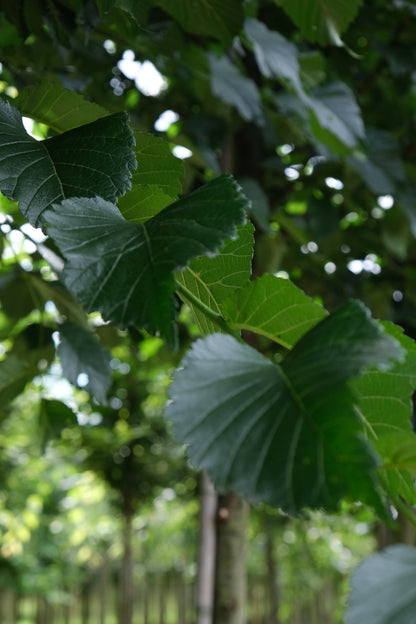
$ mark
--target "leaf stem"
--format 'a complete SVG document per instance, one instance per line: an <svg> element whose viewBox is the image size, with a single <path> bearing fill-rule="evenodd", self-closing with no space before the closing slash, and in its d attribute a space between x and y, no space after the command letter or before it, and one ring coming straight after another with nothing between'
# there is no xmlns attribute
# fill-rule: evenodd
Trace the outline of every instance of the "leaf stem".
<svg viewBox="0 0 416 624"><path fill-rule="evenodd" d="M231 329L221 315L210 308L193 294L188 288L177 280L175 280L178 293L190 302L197 308L210 320L223 332L233 336L239 340L241 340L240 334L237 332Z"/></svg>

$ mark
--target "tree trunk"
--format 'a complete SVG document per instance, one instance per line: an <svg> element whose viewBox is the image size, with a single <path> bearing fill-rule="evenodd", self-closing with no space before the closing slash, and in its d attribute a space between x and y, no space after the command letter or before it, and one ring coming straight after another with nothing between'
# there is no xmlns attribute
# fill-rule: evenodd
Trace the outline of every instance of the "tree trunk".
<svg viewBox="0 0 416 624"><path fill-rule="evenodd" d="M132 624L133 617L134 597L133 566L132 543L132 526L133 514L127 512L124 517L125 521L123 533L123 549L124 549L120 572L119 591L118 624Z"/></svg>
<svg viewBox="0 0 416 624"><path fill-rule="evenodd" d="M246 593L247 589L246 574L246 533L249 514L249 506L244 500L231 492L229 495L218 496L217 533L216 564L214 624L244 624L246 620Z"/></svg>
<svg viewBox="0 0 416 624"><path fill-rule="evenodd" d="M197 607L197 617L196 624L213 624L214 598L215 564L216 546L216 526L217 504L217 496L213 485L205 473L203 472L200 479L201 491L198 562L198 570L196 595Z"/></svg>
<svg viewBox="0 0 416 624"><path fill-rule="evenodd" d="M277 577L277 566L274 547L274 541L271 527L266 530L265 553L265 560L267 575L267 588L269 596L269 606L270 604L269 621L270 624L279 624L278 612L279 602L279 595Z"/></svg>

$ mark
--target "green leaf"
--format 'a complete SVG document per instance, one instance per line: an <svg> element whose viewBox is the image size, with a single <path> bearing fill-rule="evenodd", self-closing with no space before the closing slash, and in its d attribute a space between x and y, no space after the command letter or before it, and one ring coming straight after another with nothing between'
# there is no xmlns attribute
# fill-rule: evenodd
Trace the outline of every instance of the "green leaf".
<svg viewBox="0 0 416 624"><path fill-rule="evenodd" d="M361 435L361 424L354 411L354 397L348 385L349 379L358 376L369 363L385 366L402 352L396 342L382 333L379 325L370 319L368 312L359 302L351 301L319 323L300 340L279 367L253 349L228 336L215 334L196 342L184 359L170 387L171 402L167 408L167 415L174 423L178 438L189 445L189 454L192 461L206 470L218 488L226 491L232 489L249 498L266 501L291 513L308 506L335 510L343 497L347 496L374 506L380 513L384 513L377 488L376 461L371 449Z"/></svg>
<svg viewBox="0 0 416 624"><path fill-rule="evenodd" d="M136 187L119 200L118 207L124 218L129 221L139 223L144 223L172 203L172 197L166 194L156 186L144 186L140 187Z"/></svg>
<svg viewBox="0 0 416 624"><path fill-rule="evenodd" d="M202 257L192 261L184 271L175 275L176 281L180 284L200 302L216 313L221 315L221 305L224 300L234 293L248 282L251 274L251 267L253 251L253 225L249 222L238 228L238 237L234 240L228 239L218 254L214 258ZM181 297L191 308L200 331L204 335L218 331L218 326L211 320L186 295L183 288L180 292Z"/></svg>
<svg viewBox="0 0 416 624"><path fill-rule="evenodd" d="M262 335L286 347L290 348L308 331L326 315L324 308L315 302L292 283L288 280L265 274L258 279L254 280L222 304L222 311L227 322L233 329L246 330Z"/></svg>
<svg viewBox="0 0 416 624"><path fill-rule="evenodd" d="M59 327L60 341L58 351L64 376L73 384L83 388L94 395L100 403L106 403L106 397L111 381L112 372L110 366L110 354L102 348L91 332L81 326L74 323L65 323ZM81 375L85 376L81 383Z"/></svg>
<svg viewBox="0 0 416 624"><path fill-rule="evenodd" d="M350 153L353 148L357 147L365 135L365 131L360 109L351 90L344 83L338 82L315 89L312 97L305 97L304 101L309 111L311 128L314 135L318 141L327 145L336 153L341 155Z"/></svg>
<svg viewBox="0 0 416 624"><path fill-rule="evenodd" d="M324 0L281 0L280 4L296 25L300 29L302 36L309 40L310 42L325 45L329 43L336 45L343 45L340 36L355 18L359 8L363 0L338 0L331 2Z"/></svg>
<svg viewBox="0 0 416 624"><path fill-rule="evenodd" d="M75 413L65 404L57 400L53 400L41 399L39 410L39 427L42 438L42 443L45 448L47 441L56 439L60 436L63 429L77 424L77 419Z"/></svg>
<svg viewBox="0 0 416 624"><path fill-rule="evenodd" d="M86 100L80 95L66 89L59 84L50 82L45 79L39 84L27 87L23 89L13 103L23 116L29 117L50 127L59 134L92 122L109 115L108 111L97 105Z"/></svg>
<svg viewBox="0 0 416 624"><path fill-rule="evenodd" d="M22 124L21 117L17 110L4 101L0 101L0 190L9 198L18 201L22 212L32 225L38 225L42 211L53 203L77 195L88 197L98 195L109 201L113 201L131 187L130 179L131 171L136 164L132 150L133 138L125 113L118 113L85 125L44 141L37 141L27 134Z"/></svg>
<svg viewBox="0 0 416 624"><path fill-rule="evenodd" d="M230 44L234 36L238 34L243 24L244 16L244 10L240 0L227 0L227 3L222 0L181 0L181 3L174 0L157 0L157 4L161 7L180 23L183 28L194 35L197 34L214 37L226 44Z"/></svg>
<svg viewBox="0 0 416 624"><path fill-rule="evenodd" d="M99 198L67 200L44 214L48 222L47 231L58 246L66 259L64 278L67 287L89 311L99 310L105 318L123 326L133 325L152 331L159 331L173 347L175 343L174 317L175 313L173 296L175 287L172 271L184 268L191 258L216 253L224 239L235 236L236 226L245 220L244 210L247 206L247 199L240 193L240 188L230 176L221 176L187 197L172 204L144 224L127 222L115 206Z"/></svg>
<svg viewBox="0 0 416 624"><path fill-rule="evenodd" d="M255 121L261 124L263 120L260 95L255 82L241 74L235 65L225 56L218 58L213 54L209 53L208 58L211 74L211 86L213 94L227 104L236 108L243 119L247 121Z"/></svg>
<svg viewBox="0 0 416 624"><path fill-rule="evenodd" d="M383 551L367 557L358 567L352 576L350 593L348 599L345 620L346 624L413 624L415 620L416 604L416 586L414 581L416 574L416 548L407 545L399 544L387 548Z"/></svg>
<svg viewBox="0 0 416 624"><path fill-rule="evenodd" d="M296 89L301 89L299 74L298 51L295 45L287 40L279 33L270 30L260 21L253 19L247 19L245 23L245 31L252 45L256 60L260 70L265 77L272 77L289 81Z"/></svg>
<svg viewBox="0 0 416 624"><path fill-rule="evenodd" d="M404 468L409 464L409 450L413 447L413 471L416 466L416 439L411 426L413 408L412 397L416 387L416 345L414 341L403 334L403 329L390 323L384 323L385 330L404 348L405 358L401 361L395 362L387 372L373 368L369 369L358 379L353 381L353 387L359 399L359 413L367 429L368 436L383 459L383 464L380 468L385 480L385 485L393 500L398 496L402 496L410 504L416 504L416 495L412 474ZM406 452L406 462L402 455Z"/></svg>
<svg viewBox="0 0 416 624"><path fill-rule="evenodd" d="M37 369L34 367L30 367L26 361L12 354L5 357L0 363L0 400L2 405L6 405L10 402L23 391L27 383L31 380Z"/></svg>

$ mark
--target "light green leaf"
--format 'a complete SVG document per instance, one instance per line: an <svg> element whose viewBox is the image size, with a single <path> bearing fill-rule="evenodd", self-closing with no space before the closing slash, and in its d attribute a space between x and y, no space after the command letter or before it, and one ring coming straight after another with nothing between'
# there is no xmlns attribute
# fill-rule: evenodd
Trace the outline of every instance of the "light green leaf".
<svg viewBox="0 0 416 624"><path fill-rule="evenodd" d="M358 567L352 576L350 593L348 599L345 620L346 624L414 624L416 608L416 585L414 581L416 574L416 548L407 545L399 544L385 549L366 558Z"/></svg>
<svg viewBox="0 0 416 624"><path fill-rule="evenodd" d="M221 315L221 303L228 297L250 281L253 250L253 227L250 222L238 228L238 235L235 240L227 239L219 254L212 258L202 257L192 261L184 271L175 275L176 281L180 284L200 302L216 313ZM203 335L219 331L218 326L211 320L186 296L183 288L180 292L181 297L192 309L198 327Z"/></svg>
<svg viewBox="0 0 416 624"><path fill-rule="evenodd" d="M375 457L362 436L360 422L354 412L354 397L347 383L371 363L385 366L402 352L396 342L382 332L379 325L370 319L368 312L360 303L352 301L318 324L300 340L279 367L250 347L222 334L215 334L197 341L185 357L170 387L171 401L167 408L167 415L174 423L178 438L188 444L191 461L206 470L218 488L227 491L232 489L251 499L262 500L295 513L307 506L335 510L343 497L347 496L374 506L383 515L383 508L377 488Z"/></svg>
<svg viewBox="0 0 416 624"><path fill-rule="evenodd" d="M272 77L285 80L292 84L295 89L301 89L299 74L298 51L295 45L287 40L279 33L270 30L260 21L253 19L247 19L245 23L245 31L252 45L256 60L260 70L265 77Z"/></svg>
<svg viewBox="0 0 416 624"><path fill-rule="evenodd" d="M52 83L45 79L39 84L30 86L23 89L13 103L23 116L29 117L52 128L56 132L61 133L95 121L109 115L108 111L97 105L86 100L80 95L66 89L57 83Z"/></svg>
<svg viewBox="0 0 416 624"><path fill-rule="evenodd" d="M416 439L411 426L411 420L413 409L412 397L416 387L416 343L403 334L403 329L390 323L384 323L385 330L401 344L406 355L402 361L395 362L387 372L373 368L369 369L358 379L353 381L353 387L359 399L359 413L367 429L367 434L384 461L380 469L385 481L385 486L392 497L402 496L410 504L416 504L416 495L412 474L405 468L411 468L409 452L413 448L413 471L416 467Z"/></svg>
<svg viewBox="0 0 416 624"><path fill-rule="evenodd" d="M249 284L223 303L222 310L225 319L232 329L247 330L262 335L288 348L292 347L304 334L325 317L326 313L323 307L315 302L292 283L288 280L265 274Z"/></svg>
<svg viewBox="0 0 416 624"><path fill-rule="evenodd" d="M126 220L138 223L143 223L157 214L167 206L172 203L172 197L168 195L156 186L135 186L133 190L129 192L119 200L118 205L119 210Z"/></svg>
<svg viewBox="0 0 416 624"><path fill-rule="evenodd" d="M227 104L236 108L243 119L247 121L255 121L261 124L263 118L262 114L260 94L254 81L244 76L239 71L235 65L225 56L218 58L213 54L209 53L208 58L211 74L211 86L213 94Z"/></svg>
<svg viewBox="0 0 416 624"><path fill-rule="evenodd" d="M83 388L94 395L100 403L106 403L106 397L111 381L110 354L102 348L90 331L75 323L65 323L59 327L60 341L58 351L64 375L72 384ZM86 376L80 385L80 375Z"/></svg>
<svg viewBox="0 0 416 624"><path fill-rule="evenodd" d="M46 212L47 231L59 247L66 260L64 279L68 288L89 311L99 310L105 318L123 326L133 325L152 331L160 331L173 348L175 341L174 279L172 271L184 268L191 258L216 253L225 239L236 235L236 225L244 222L247 203L238 186L230 176L221 176L195 192L169 206L144 224L127 222L116 207L100 198L90 199L81 198L68 200Z"/></svg>
<svg viewBox="0 0 416 624"><path fill-rule="evenodd" d="M311 128L314 135L318 141L327 145L337 154L349 154L365 136L365 131L360 109L351 90L343 83L338 82L315 89L312 97L305 97L304 101L309 111Z"/></svg>
<svg viewBox="0 0 416 624"><path fill-rule="evenodd" d="M230 44L234 36L238 34L243 24L244 16L244 9L240 0L228 0L225 2L222 0L181 0L181 3L176 0L156 0L158 4L175 19L179 22L184 29L192 33L214 37L220 40L226 44Z"/></svg>
<svg viewBox="0 0 416 624"><path fill-rule="evenodd" d="M337 0L330 2L323 0L281 0L280 3L283 8L300 30L302 35L312 43L342 45L340 36L355 18L362 3L362 0Z"/></svg>
<svg viewBox="0 0 416 624"><path fill-rule="evenodd" d="M137 165L131 148L133 137L125 113L118 113L72 130L44 141L37 141L28 135L23 127L21 117L17 110L5 102L0 100L0 188L3 194L18 202L22 212L32 225L38 225L43 211L53 203L77 195L87 197L98 195L109 201L113 201L130 187L131 170Z"/></svg>

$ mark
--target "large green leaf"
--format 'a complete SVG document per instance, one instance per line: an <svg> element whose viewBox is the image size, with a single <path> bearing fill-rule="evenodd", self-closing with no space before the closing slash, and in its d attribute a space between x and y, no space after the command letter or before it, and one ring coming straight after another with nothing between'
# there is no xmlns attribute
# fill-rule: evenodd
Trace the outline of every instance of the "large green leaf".
<svg viewBox="0 0 416 624"><path fill-rule="evenodd" d="M113 201L131 187L131 170L135 168L136 162L132 150L133 138L125 113L117 113L43 141L37 141L28 135L23 127L21 117L17 110L6 102L0 100L0 189L4 195L19 202L20 209L32 225L38 225L42 211L53 203L74 196L92 197L98 195L109 201Z"/></svg>
<svg viewBox="0 0 416 624"><path fill-rule="evenodd" d="M354 411L354 396L347 383L371 363L384 366L402 352L395 341L383 333L380 326L369 318L367 310L358 302L349 302L317 325L300 340L279 367L250 347L222 334L215 334L196 342L186 356L170 387L171 401L167 408L167 415L174 423L178 438L189 445L189 454L192 461L206 470L218 488L226 490L233 489L248 497L269 502L290 512L298 512L306 506L336 509L341 498L347 496L374 506L383 514L383 509L376 486L376 459L361 434L361 424Z"/></svg>
<svg viewBox="0 0 416 624"><path fill-rule="evenodd" d="M353 381L353 387L359 398L359 413L367 428L367 434L374 443L384 463L380 468L385 479L385 485L393 500L398 496L402 496L411 504L416 504L416 494L412 473L405 469L410 463L409 449L413 448L413 473L416 466L416 439L411 424L413 409L412 397L416 387L416 343L403 334L403 330L397 326L389 323L384 325L387 332L401 344L407 355L404 359L393 364L387 372L373 368L369 369L358 379ZM403 447L406 448L406 460L403 456Z"/></svg>
<svg viewBox="0 0 416 624"><path fill-rule="evenodd" d="M245 209L248 204L239 187L230 176L221 176L187 197L172 204L144 224L127 222L115 206L101 199L70 199L44 214L48 223L47 232L57 244L66 259L64 278L67 287L89 311L100 310L105 318L124 326L135 325L151 331L159 331L173 346L175 341L174 318L174 280L172 272L183 268L191 258L216 253L225 239L236 235L236 226L245 220Z"/></svg>
<svg viewBox="0 0 416 624"><path fill-rule="evenodd" d="M414 624L416 609L416 549L408 545L398 544L385 549L366 558L358 567L352 576L350 593L348 599L345 620L346 624Z"/></svg>
<svg viewBox="0 0 416 624"><path fill-rule="evenodd" d="M209 53L208 58L211 74L211 86L213 94L227 104L236 108L243 119L247 121L255 121L262 124L262 112L260 95L255 82L240 73L236 66L225 56L218 58L213 54Z"/></svg>
<svg viewBox="0 0 416 624"><path fill-rule="evenodd" d="M50 127L58 133L62 133L75 128L95 121L109 115L108 111L97 105L86 100L80 95L66 89L57 83L52 83L45 79L39 84L27 87L21 91L13 103L23 116L29 117Z"/></svg>
<svg viewBox="0 0 416 624"><path fill-rule="evenodd" d="M227 299L222 306L222 311L225 319L233 329L246 330L262 335L281 344L287 348L291 348L302 336L326 315L324 308L315 302L292 283L288 280L266 274L248 284L231 298Z"/></svg>
<svg viewBox="0 0 416 624"><path fill-rule="evenodd" d="M93 394L102 403L106 403L106 397L111 381L110 353L106 352L94 337L91 332L81 326L74 323L65 323L59 327L60 341L58 349L58 354L60 358L63 373L72 384L80 385L80 375L86 376L81 385L85 389Z"/></svg>
<svg viewBox="0 0 416 624"><path fill-rule="evenodd" d="M243 24L244 16L244 10L240 0L228 0L225 2L222 0L181 0L181 3L176 0L156 0L158 4L178 21L184 29L194 34L199 34L214 37L222 41L227 44L231 43L233 37L237 35Z"/></svg>
<svg viewBox="0 0 416 624"><path fill-rule="evenodd" d="M205 306L217 314L221 315L221 304L227 298L234 295L236 291L250 281L253 250L253 226L249 221L247 224L239 227L237 239L228 239L219 253L213 258L203 257L193 260L184 271L176 274L176 281L184 287L180 292L182 298L189 304L193 311L195 319L200 330L203 335L219 331L218 327L198 306L197 302L201 302Z"/></svg>
<svg viewBox="0 0 416 624"><path fill-rule="evenodd" d="M14 355L9 355L0 362L0 399L2 406L6 405L22 392L25 386L37 371L36 367L28 365L26 361Z"/></svg>
<svg viewBox="0 0 416 624"><path fill-rule="evenodd" d="M334 0L330 2L326 0L280 0L280 4L298 27L305 38L314 43L323 44L331 43L337 45L342 45L340 36L354 19L363 0Z"/></svg>
<svg viewBox="0 0 416 624"><path fill-rule="evenodd" d="M44 447L48 441L56 439L61 435L63 429L77 425L77 419L75 414L69 406L57 400L41 399L39 407L39 429Z"/></svg>

